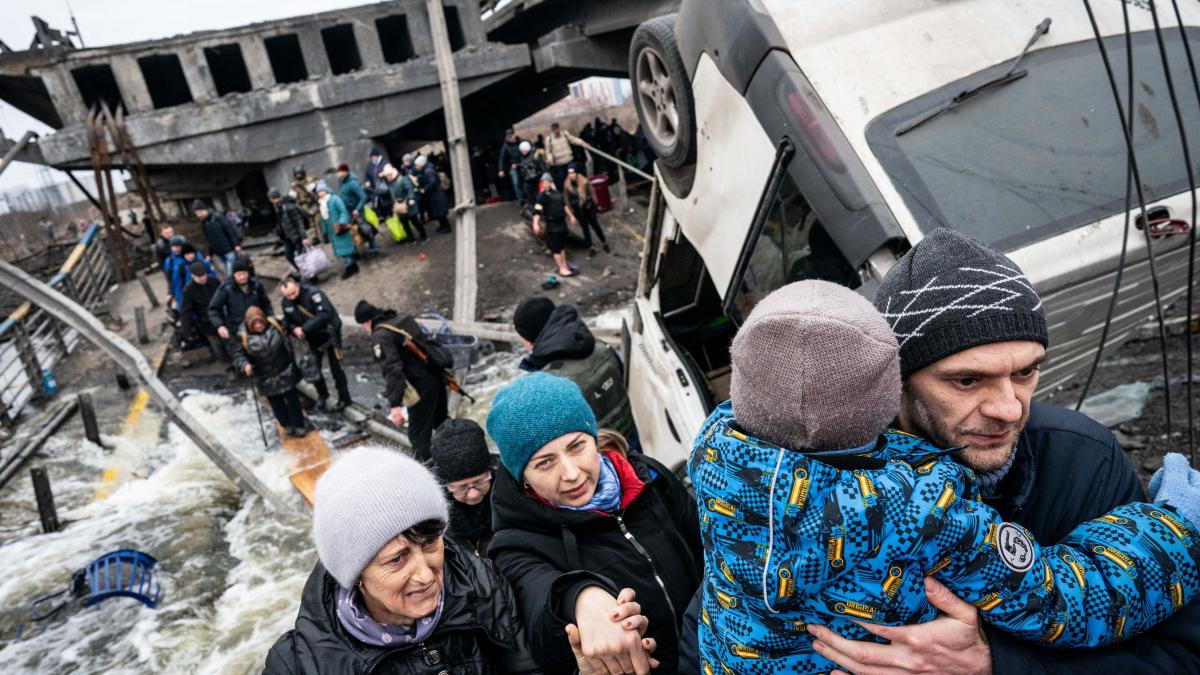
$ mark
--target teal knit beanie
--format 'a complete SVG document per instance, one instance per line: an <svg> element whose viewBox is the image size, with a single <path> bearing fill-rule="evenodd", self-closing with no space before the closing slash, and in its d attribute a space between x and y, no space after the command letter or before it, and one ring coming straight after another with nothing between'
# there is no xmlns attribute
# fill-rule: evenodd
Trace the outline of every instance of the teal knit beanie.
<svg viewBox="0 0 1200 675"><path fill-rule="evenodd" d="M487 431L499 449L501 464L519 482L530 457L546 444L563 435L574 432L585 432L595 437L597 433L596 418L578 386L568 378L537 372L519 378L496 394L486 421Z"/></svg>

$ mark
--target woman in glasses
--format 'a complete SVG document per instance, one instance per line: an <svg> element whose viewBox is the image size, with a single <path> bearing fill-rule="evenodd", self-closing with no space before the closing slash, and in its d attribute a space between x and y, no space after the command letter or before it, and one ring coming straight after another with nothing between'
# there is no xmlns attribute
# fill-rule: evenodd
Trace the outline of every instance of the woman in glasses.
<svg viewBox="0 0 1200 675"><path fill-rule="evenodd" d="M435 430L431 446L434 473L449 495L450 523L446 535L463 549L484 557L492 537L492 512L490 495L494 474L493 459L489 452L483 429L473 421L466 419L447 419Z"/></svg>

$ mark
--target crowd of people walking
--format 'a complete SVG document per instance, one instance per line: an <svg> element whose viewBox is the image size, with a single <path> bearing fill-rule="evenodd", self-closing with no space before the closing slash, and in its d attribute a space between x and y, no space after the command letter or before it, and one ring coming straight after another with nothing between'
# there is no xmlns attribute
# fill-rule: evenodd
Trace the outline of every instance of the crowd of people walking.
<svg viewBox="0 0 1200 675"><path fill-rule="evenodd" d="M910 332L909 316L954 298L942 297L982 268L1020 269L1003 255L956 232L937 230L908 252L883 280L875 306L847 288L816 280L790 283L754 307L731 345L731 400L719 405L697 434L688 471L694 493L639 440L622 382L620 359L591 335L573 307L535 296L520 302L512 321L528 352L521 376L494 395L483 427L445 414L448 381L429 365L441 362L412 318L361 301L356 309L386 381L393 422L409 422L414 458L382 447L359 448L342 456L318 483L312 530L320 558L305 588L295 629L282 636L267 657L266 672L662 673L845 672L1021 672L1037 668L1084 674L1101 662L1128 673L1200 664L1194 637L1200 625L1200 476L1181 455L1169 455L1145 492L1111 432L1079 413L1031 401L1049 337L1043 308L1031 286L980 289L974 312L935 312L926 331Z"/></svg>

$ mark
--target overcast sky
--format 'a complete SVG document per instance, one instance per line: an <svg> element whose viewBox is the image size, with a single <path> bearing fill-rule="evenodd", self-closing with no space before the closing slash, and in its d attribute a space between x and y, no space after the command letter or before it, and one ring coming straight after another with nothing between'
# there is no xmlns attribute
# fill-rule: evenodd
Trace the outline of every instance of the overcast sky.
<svg viewBox="0 0 1200 675"><path fill-rule="evenodd" d="M372 3L355 0L74 0L70 2L86 47L100 46L169 36L203 30L232 27L249 23ZM0 0L4 15L0 23L0 40L16 50L27 48L33 39L34 31L30 16L36 14L56 29L70 30L68 3L64 0ZM5 103L0 102L0 128L8 138L15 139L31 129L43 134L52 132L49 128ZM41 180L37 165L16 163L0 175L0 193L21 185L39 185Z"/></svg>

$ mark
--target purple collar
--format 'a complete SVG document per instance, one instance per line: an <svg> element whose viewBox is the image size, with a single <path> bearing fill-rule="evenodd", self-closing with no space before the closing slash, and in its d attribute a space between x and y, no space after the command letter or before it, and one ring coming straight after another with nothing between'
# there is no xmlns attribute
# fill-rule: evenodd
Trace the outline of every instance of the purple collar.
<svg viewBox="0 0 1200 675"><path fill-rule="evenodd" d="M444 585L435 610L431 615L420 619L410 626L402 626L379 623L371 617L360 594L357 589L345 589L338 585L335 594L336 613L340 624L351 636L366 644L379 647L398 647L424 642L432 633L440 621L444 603Z"/></svg>

